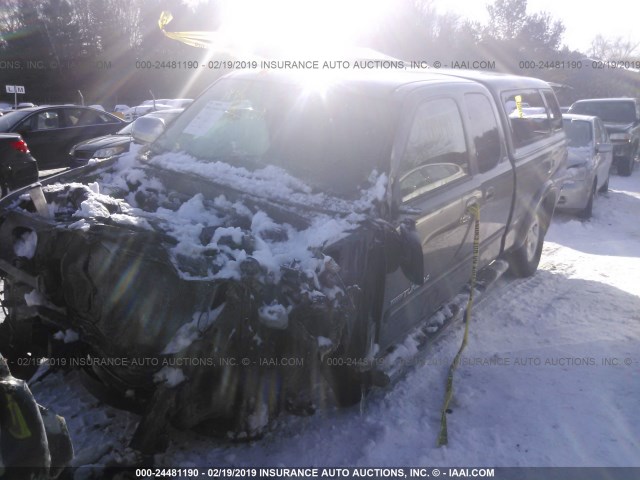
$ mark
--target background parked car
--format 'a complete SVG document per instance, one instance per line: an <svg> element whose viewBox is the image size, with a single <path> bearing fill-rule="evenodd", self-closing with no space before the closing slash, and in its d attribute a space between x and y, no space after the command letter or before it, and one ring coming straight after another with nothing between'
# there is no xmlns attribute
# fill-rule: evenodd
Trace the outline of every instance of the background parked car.
<svg viewBox="0 0 640 480"><path fill-rule="evenodd" d="M116 104L113 109L113 112L111 113L122 113L129 109L131 107L125 104Z"/></svg>
<svg viewBox="0 0 640 480"><path fill-rule="evenodd" d="M598 192L604 192L608 191L609 180L613 148L604 124L598 117L581 115L563 114L564 129L568 139L568 151L567 178L563 185L557 208L566 210L575 211L583 218L591 218L594 199Z"/></svg>
<svg viewBox="0 0 640 480"><path fill-rule="evenodd" d="M103 159L115 156L128 151L132 140L131 135L132 128L137 119L114 134L99 137L83 141L72 147L69 153L71 167L79 167L87 164L90 159L95 158ZM184 110L182 109L167 109L149 113L144 117L151 116L162 119L166 126Z"/></svg>
<svg viewBox="0 0 640 480"><path fill-rule="evenodd" d="M77 106L52 106L46 107L29 108L12 112L0 118L0 132L9 132L20 133L29 146L32 154L38 162L39 169L47 168L64 167L68 166L68 154L70 147L82 140L102 135L114 133L124 126L125 122L114 115L87 107Z"/></svg>
<svg viewBox="0 0 640 480"><path fill-rule="evenodd" d="M125 121L130 122L141 116L142 116L154 111L170 109L174 107L161 103L158 101L154 104L142 104L135 107L130 108L124 112L124 117Z"/></svg>

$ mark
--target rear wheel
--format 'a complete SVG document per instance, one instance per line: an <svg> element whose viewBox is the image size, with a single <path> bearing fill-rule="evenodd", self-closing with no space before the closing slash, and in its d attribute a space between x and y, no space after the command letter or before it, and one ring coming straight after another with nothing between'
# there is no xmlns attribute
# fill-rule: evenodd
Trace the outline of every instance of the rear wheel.
<svg viewBox="0 0 640 480"><path fill-rule="evenodd" d="M544 213L540 207L534 215L528 228L525 239L522 245L511 253L509 257L510 272L518 277L529 277L535 273L539 264L546 230L546 224L544 221Z"/></svg>
<svg viewBox="0 0 640 480"><path fill-rule="evenodd" d="M601 188L599 190L600 193L607 193L609 190L609 186L610 174L608 174L605 182Z"/></svg>
<svg viewBox="0 0 640 480"><path fill-rule="evenodd" d="M620 160L617 165L618 173L622 176L630 176L632 172L633 168L635 162L633 153L628 156L628 157Z"/></svg>

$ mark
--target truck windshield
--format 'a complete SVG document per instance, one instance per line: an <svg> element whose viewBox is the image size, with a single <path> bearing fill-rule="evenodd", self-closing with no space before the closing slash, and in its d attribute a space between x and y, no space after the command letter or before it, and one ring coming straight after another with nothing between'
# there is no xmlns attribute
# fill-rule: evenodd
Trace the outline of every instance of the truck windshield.
<svg viewBox="0 0 640 480"><path fill-rule="evenodd" d="M315 188L349 198L358 196L358 189L375 169L384 168L384 159L388 160L394 122L391 104L386 98L370 96L346 87L335 86L323 92L315 90L307 91L299 84L260 80L232 79L219 80L170 126L151 148L153 153L171 151L187 153L202 160L221 161L251 169L261 168L270 165L281 167Z"/></svg>
<svg viewBox="0 0 640 480"><path fill-rule="evenodd" d="M595 101L591 102L581 102L576 104L570 109L570 113L596 116L600 117L602 121L609 123L631 123L635 121L636 113L634 103L626 101Z"/></svg>

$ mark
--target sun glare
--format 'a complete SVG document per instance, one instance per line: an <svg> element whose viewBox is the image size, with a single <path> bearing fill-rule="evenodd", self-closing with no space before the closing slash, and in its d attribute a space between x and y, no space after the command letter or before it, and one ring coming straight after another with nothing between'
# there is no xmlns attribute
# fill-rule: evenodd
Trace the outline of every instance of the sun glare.
<svg viewBox="0 0 640 480"><path fill-rule="evenodd" d="M392 0L353 0L349 1L329 0L320 1L282 0L229 0L223 4L222 23L219 33L225 37L230 45L242 52L249 53L272 52L288 55L312 54L317 55L337 51L355 44L360 36L376 25L391 8Z"/></svg>

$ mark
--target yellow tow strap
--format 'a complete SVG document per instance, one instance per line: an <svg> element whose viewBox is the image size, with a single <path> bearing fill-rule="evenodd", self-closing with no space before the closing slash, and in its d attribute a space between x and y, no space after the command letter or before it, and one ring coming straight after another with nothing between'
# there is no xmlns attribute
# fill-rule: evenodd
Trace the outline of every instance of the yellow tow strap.
<svg viewBox="0 0 640 480"><path fill-rule="evenodd" d="M25 419L20 407L11 394L5 393L5 396L7 404L7 409L9 410L11 417L11 421L7 429L7 430L15 439L22 440L31 437L32 434Z"/></svg>
<svg viewBox="0 0 640 480"><path fill-rule="evenodd" d="M477 268L479 253L480 225L480 207L476 204L469 207L468 211L474 216L474 228L473 251L472 268L470 284L470 293L465 312L464 320L465 322L465 329L462 343L449 369L446 386L445 399L441 414L441 427L438 439L438 446L447 445L448 443L447 422L446 418L448 407L453 395L453 379L454 373L463 351L466 346L468 339L469 326L471 318L471 313L474 296L474 289L476 280Z"/></svg>

